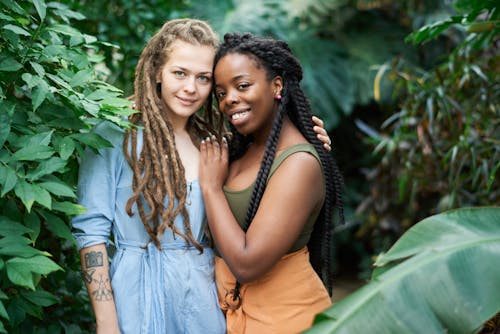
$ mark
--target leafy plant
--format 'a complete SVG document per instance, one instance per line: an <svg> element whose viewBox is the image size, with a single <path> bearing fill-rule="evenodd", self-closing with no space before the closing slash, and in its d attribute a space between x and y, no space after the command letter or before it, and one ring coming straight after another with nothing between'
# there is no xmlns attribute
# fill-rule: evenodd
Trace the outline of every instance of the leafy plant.
<svg viewBox="0 0 500 334"><path fill-rule="evenodd" d="M304 333L423 333L472 333L478 331L484 322L500 311L500 291L497 286L500 281L500 267L492 264L496 262L500 254L500 207L495 207L456 209L426 218L409 229L386 253L379 256L374 264L376 268L369 283L317 316L313 327Z"/></svg>
<svg viewBox="0 0 500 334"><path fill-rule="evenodd" d="M0 0L0 232L0 333L58 333L63 328L70 330L74 321L72 316L85 310L83 297L77 294L81 289L81 280L72 279L78 270L76 249L69 227L69 218L85 209L75 203L75 186L78 167L78 156L86 145L95 148L110 146L109 142L88 132L92 125L99 119L107 119L123 126L127 125L126 116L134 111L128 107L129 102L121 98L121 91L101 80L95 68L103 59L99 54L101 45L95 37L82 33L71 26L71 21L83 19L82 15L57 2L46 3L42 0L22 1ZM59 312L47 313L43 309L49 309L57 305Z"/></svg>
<svg viewBox="0 0 500 334"><path fill-rule="evenodd" d="M438 213L452 208L500 204L500 180L498 176L500 153L499 129L500 124L498 54L496 47L498 40L498 10L492 1L464 1L456 2L458 14L423 27L410 35L407 39L420 44L432 41L446 33L455 38L450 29L463 32L463 38L453 43L449 54L439 63L428 68L419 67L401 58L397 58L378 73L394 82L394 94L396 105L383 105L389 116L378 131L359 121L359 126L368 136L375 153L380 158L379 163L366 174L370 182L370 193L360 207L359 212L370 218L359 231L363 238L373 240L375 236L385 235L393 241L408 228L426 216Z"/></svg>

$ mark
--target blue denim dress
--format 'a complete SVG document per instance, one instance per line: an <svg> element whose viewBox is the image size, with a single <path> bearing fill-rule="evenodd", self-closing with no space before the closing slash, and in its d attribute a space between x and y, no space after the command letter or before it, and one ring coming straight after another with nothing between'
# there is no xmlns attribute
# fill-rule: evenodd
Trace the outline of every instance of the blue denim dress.
<svg viewBox="0 0 500 334"><path fill-rule="evenodd" d="M126 202L132 195L132 181L133 173L124 157L122 149L124 130L108 122L102 122L94 130L113 144L114 148L100 149L97 154L91 150L87 149L80 165L78 188L79 203L88 209L85 213L72 219L73 233L79 249L102 243L108 244L112 232L116 251L112 259L110 274L121 334L210 333L225 333L225 319L219 307L214 275L214 259L213 250L206 246L205 231L206 219L200 186L196 179L188 183L187 205L193 235L199 243L205 245L203 253L191 246L187 246L184 240L167 228L161 242L163 247L159 251L149 239L137 211L137 206L133 206L134 215L130 217L125 211ZM174 223L178 229L184 232L182 216L177 216ZM142 132L138 137L138 148L142 147Z"/></svg>

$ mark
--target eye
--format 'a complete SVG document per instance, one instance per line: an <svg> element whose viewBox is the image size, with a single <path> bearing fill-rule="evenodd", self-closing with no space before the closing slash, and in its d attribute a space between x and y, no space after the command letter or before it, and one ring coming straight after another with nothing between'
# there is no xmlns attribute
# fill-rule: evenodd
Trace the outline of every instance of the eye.
<svg viewBox="0 0 500 334"><path fill-rule="evenodd" d="M250 85L247 83L241 83L236 87L240 90L243 90L249 87Z"/></svg>
<svg viewBox="0 0 500 334"><path fill-rule="evenodd" d="M215 94L216 98L219 100L225 97L225 92L221 91L216 91Z"/></svg>
<svg viewBox="0 0 500 334"><path fill-rule="evenodd" d="M177 77L184 77L187 75L182 71L177 70L172 73Z"/></svg>
<svg viewBox="0 0 500 334"><path fill-rule="evenodd" d="M211 77L204 75L202 75L198 77L198 80L202 82L203 83L210 83L211 81Z"/></svg>

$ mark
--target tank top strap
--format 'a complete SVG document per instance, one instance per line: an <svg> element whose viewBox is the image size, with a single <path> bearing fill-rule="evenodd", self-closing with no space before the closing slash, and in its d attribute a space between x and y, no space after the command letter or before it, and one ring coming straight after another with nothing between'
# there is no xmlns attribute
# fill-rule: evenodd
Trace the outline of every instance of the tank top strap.
<svg viewBox="0 0 500 334"><path fill-rule="evenodd" d="M309 143L301 143L289 147L284 150L280 155L276 157L272 164L268 179L269 179L283 162L287 158L291 155L298 152L306 152L312 154L318 161L322 169L323 168L321 162L319 155L313 145Z"/></svg>

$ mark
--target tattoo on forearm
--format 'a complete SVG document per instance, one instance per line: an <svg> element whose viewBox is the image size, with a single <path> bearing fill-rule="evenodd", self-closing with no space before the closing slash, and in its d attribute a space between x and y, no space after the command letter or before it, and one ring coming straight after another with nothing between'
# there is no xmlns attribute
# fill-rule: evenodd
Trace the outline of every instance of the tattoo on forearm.
<svg viewBox="0 0 500 334"><path fill-rule="evenodd" d="M110 283L110 279L102 274L100 274L98 280L94 276L97 270L92 268L102 267L104 266L103 259L103 253L100 251L90 251L84 255L84 268L86 268L82 270L82 277L88 286L89 292L92 298L96 301L108 301L112 300L113 296L112 289Z"/></svg>
<svg viewBox="0 0 500 334"><path fill-rule="evenodd" d="M96 270L94 269L89 269L91 270L86 270L82 271L82 277L84 281L88 284L90 284L92 282L93 278L93 276Z"/></svg>
<svg viewBox="0 0 500 334"><path fill-rule="evenodd" d="M85 262L86 268L101 267L103 266L103 253L100 251L91 251L87 253L86 253L84 257L85 257Z"/></svg>
<svg viewBox="0 0 500 334"><path fill-rule="evenodd" d="M91 292L91 294L97 302L98 301L107 301L112 300L113 296L111 287L108 278L104 278L101 274L99 280L94 280L98 285L97 289Z"/></svg>

